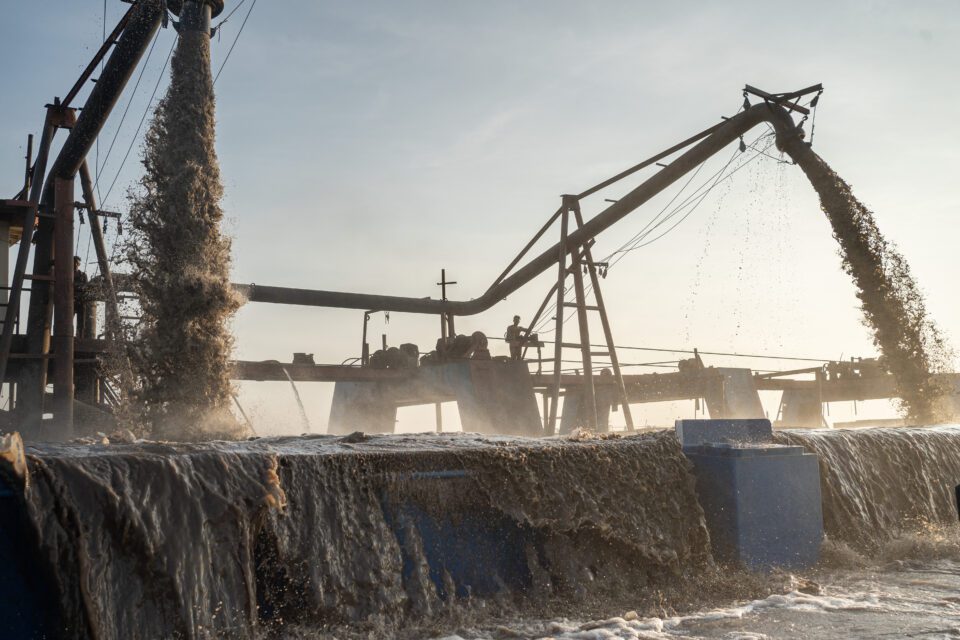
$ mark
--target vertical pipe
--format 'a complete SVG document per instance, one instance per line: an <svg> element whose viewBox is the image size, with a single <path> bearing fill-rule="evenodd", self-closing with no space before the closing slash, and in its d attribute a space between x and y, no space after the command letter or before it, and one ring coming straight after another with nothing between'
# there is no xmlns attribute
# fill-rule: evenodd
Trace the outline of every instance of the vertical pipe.
<svg viewBox="0 0 960 640"><path fill-rule="evenodd" d="M556 309L556 320L554 366L553 378L552 399L550 411L549 424L546 430L546 435L551 436L555 434L560 390L563 331L563 306L565 290L564 285L567 273L566 260L567 248L566 244L569 218L569 209L564 205L561 217L561 234L557 255L558 269Z"/></svg>
<svg viewBox="0 0 960 640"><path fill-rule="evenodd" d="M55 209L56 213L54 247L54 295L55 305L54 346L55 366L54 371L53 434L56 439L70 439L73 433L74 373L74 330L73 326L74 304L73 232L74 228L74 179L57 177L55 181Z"/></svg>
<svg viewBox="0 0 960 640"><path fill-rule="evenodd" d="M97 205L93 188L92 178L85 158L79 169L79 174L83 198L87 208L91 234L98 262L99 269L107 290L106 324L108 332L116 334L119 317L118 301L106 250L103 232L99 217L97 213Z"/></svg>
<svg viewBox="0 0 960 640"><path fill-rule="evenodd" d="M362 336L361 357L361 365L366 367L369 363L369 346L367 340L367 335L368 325L370 318L370 312L364 312Z"/></svg>
<svg viewBox="0 0 960 640"><path fill-rule="evenodd" d="M545 391L542 395L542 418L544 426L544 431L546 431L548 427L549 411L548 395Z"/></svg>

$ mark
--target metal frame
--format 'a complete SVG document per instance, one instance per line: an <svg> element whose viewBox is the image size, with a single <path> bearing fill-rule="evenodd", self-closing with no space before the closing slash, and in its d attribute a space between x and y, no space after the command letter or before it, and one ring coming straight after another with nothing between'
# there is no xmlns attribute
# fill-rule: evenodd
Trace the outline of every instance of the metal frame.
<svg viewBox="0 0 960 640"><path fill-rule="evenodd" d="M786 149L791 156L803 154L802 136L786 109L774 103L764 103L753 106L680 144L698 143L565 238L566 252L577 246L582 246L629 214L754 127L765 122L773 126L776 132L779 146ZM251 302L391 311L440 315L446 313L462 316L473 315L487 310L539 275L554 267L564 247L557 243L508 275L506 271L480 296L471 300L457 301L268 286L235 284L235 288ZM606 186L685 147L675 146L598 185ZM533 245L531 240L512 264L516 266ZM595 187L583 192L589 195L597 191Z"/></svg>
<svg viewBox="0 0 960 640"><path fill-rule="evenodd" d="M75 179L79 171L92 226L99 228L85 159L157 30L166 11L165 4L159 0L140 0L128 10L82 72L62 103L57 99L48 106L36 159L30 172L29 205L23 219L23 230L11 284L6 317L0 337L0 381L18 385L17 393L21 427L36 430L41 437L70 438L73 432L74 372L75 339L73 335L73 229ZM25 354L12 354L15 321L19 315L24 283L27 279L31 283ZM47 424L49 432L41 431L48 364L52 359L54 368L54 421ZM70 105L112 47L112 52L78 116ZM71 130L48 173L47 164L53 138L58 127ZM105 280L111 281L101 232L97 241L98 258ZM9 362L14 356L26 358L16 382L7 377ZM35 246L32 275L25 273L33 242ZM51 322L55 319L52 336L54 349L51 354Z"/></svg>

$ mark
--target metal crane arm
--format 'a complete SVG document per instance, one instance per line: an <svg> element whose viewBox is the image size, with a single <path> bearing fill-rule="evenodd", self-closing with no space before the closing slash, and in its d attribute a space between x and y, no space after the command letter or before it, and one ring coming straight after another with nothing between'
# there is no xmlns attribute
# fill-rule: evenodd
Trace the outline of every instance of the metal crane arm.
<svg viewBox="0 0 960 640"><path fill-rule="evenodd" d="M770 123L775 129L778 147L787 151L807 149L789 113L776 104L760 103L725 121L689 150L569 235L566 242L567 251L571 251L587 242L632 212L745 133L762 122ZM466 301L457 301L304 289L271 286L235 284L235 288L251 302L389 311L430 314L448 313L458 316L473 315L487 310L556 264L560 249L558 242L491 287L480 297Z"/></svg>

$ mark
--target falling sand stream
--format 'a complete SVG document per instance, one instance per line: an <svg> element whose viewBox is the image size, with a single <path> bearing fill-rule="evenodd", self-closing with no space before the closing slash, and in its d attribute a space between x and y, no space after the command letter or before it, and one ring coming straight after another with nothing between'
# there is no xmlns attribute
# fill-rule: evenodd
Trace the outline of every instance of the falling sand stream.
<svg viewBox="0 0 960 640"><path fill-rule="evenodd" d="M932 376L949 366L950 352L945 340L928 313L925 301L906 260L893 244L882 235L871 211L853 195L851 188L799 137L790 136L780 142L803 171L819 195L822 209L830 222L834 236L839 244L844 269L854 282L866 325L871 330L874 343L880 350L886 367L893 376L907 417L913 424L929 424L951 419L940 399L948 389L941 388Z"/></svg>
<svg viewBox="0 0 960 640"><path fill-rule="evenodd" d="M223 192L215 146L215 99L210 67L210 37L201 31L182 29L171 62L171 81L167 93L159 103L145 141L143 163L145 170L139 189L132 194L129 218L132 234L126 250L142 314L136 337L132 341L133 361L140 375L140 411L154 434L167 439L189 439L236 434L238 425L229 412L231 398L228 369L232 340L227 323L241 303L229 283L231 241L220 233L223 214L220 205Z"/></svg>

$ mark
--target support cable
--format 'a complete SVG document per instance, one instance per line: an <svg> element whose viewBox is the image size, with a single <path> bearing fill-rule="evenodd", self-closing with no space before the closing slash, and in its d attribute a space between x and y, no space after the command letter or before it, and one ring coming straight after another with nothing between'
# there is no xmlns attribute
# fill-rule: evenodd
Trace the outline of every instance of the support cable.
<svg viewBox="0 0 960 640"><path fill-rule="evenodd" d="M253 0L229 49L213 80L213 84L215 85L221 73L229 60L232 53L240 37L256 3L257 0ZM233 12L223 21L225 22Z"/></svg>
<svg viewBox="0 0 960 640"><path fill-rule="evenodd" d="M100 203L101 208L105 208L108 200L119 178L123 168L137 140L143 125L150 111L157 92L162 81L165 75L166 69L177 43L179 37L178 35L171 47L147 105L132 139L117 171L105 196Z"/></svg>
<svg viewBox="0 0 960 640"><path fill-rule="evenodd" d="M699 187L664 217L657 222L666 209L665 207L637 234L629 241L600 262L608 262L612 260L608 268L613 266L623 258L626 253L642 246L646 246L665 236L690 215L705 199L708 194L720 183L760 156L755 154L739 163L730 173L723 174L736 159L738 151L734 151L729 161L719 170L712 175ZM684 209L693 206L678 222L665 232L646 243L640 244L652 232ZM550 312L556 309L555 303L546 310L544 318L531 332L548 334L553 330L543 329L550 321ZM757 149L755 145L771 133L760 134L748 147L759 153L772 146L773 140L762 149ZM688 180L667 206L674 202L679 195L692 182ZM571 319L575 312L571 312L563 321L565 323ZM570 288L566 287L564 296L566 300ZM588 293L592 292L592 286L588 286ZM705 165L701 164L698 168L698 172ZM654 226L650 226L655 221Z"/></svg>

